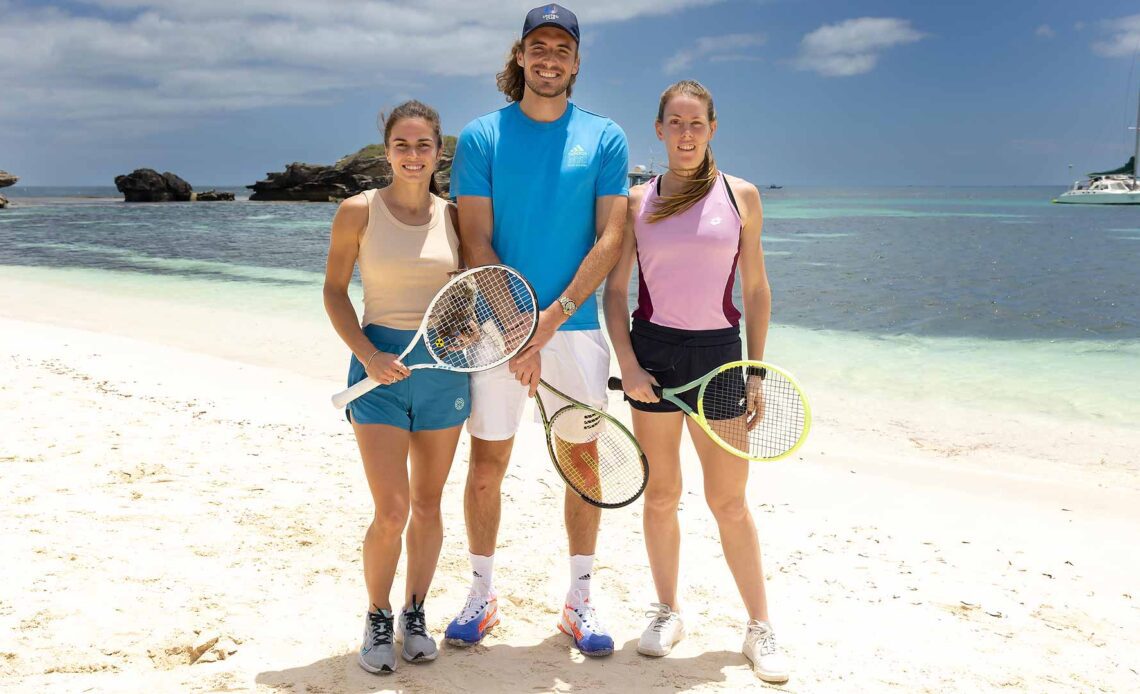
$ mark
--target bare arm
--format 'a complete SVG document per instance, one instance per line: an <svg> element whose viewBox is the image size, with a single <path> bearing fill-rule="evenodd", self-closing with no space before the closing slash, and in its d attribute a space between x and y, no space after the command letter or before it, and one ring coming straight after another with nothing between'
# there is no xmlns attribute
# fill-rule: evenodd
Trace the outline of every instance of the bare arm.
<svg viewBox="0 0 1140 694"><path fill-rule="evenodd" d="M625 218L622 249L620 256L607 278L603 298L603 310L608 334L616 355L625 390L632 397L639 400L651 402L659 400L652 392L651 385L657 382L639 366L630 341L630 325L628 303L630 282L636 254L636 237L634 231L634 220L645 190L644 186L636 186L630 190L630 198Z"/></svg>
<svg viewBox="0 0 1140 694"><path fill-rule="evenodd" d="M741 233L739 262L746 329L747 359L763 360L771 312L771 292L765 268L761 238L763 219L762 206L759 192L755 186L741 179L729 176L729 182L736 197L740 202L743 225Z"/></svg>
<svg viewBox="0 0 1140 694"><path fill-rule="evenodd" d="M379 382L386 382L381 376L394 377L398 374L406 375L407 370L394 359L395 355L390 355L390 359L372 358L377 351L373 344L364 334L354 307L348 295L348 288L359 253L360 239L368 221L368 204L363 195L356 195L342 202L333 220L323 293L324 305L333 327L358 360L367 365L368 375Z"/></svg>
<svg viewBox="0 0 1140 694"><path fill-rule="evenodd" d="M563 294L580 305L595 291L620 257L628 197L615 195L596 198L595 207L595 224L597 240L582 262ZM556 300L540 312L537 329L529 345L511 361L511 370L524 385L529 385L532 397L536 391L540 374L539 354L541 350L553 337L559 328L567 319L560 303Z"/></svg>
<svg viewBox="0 0 1140 694"><path fill-rule="evenodd" d="M501 263L491 244L493 229L493 207L491 198L476 196L461 196L457 199L459 218L458 228L464 262L470 268L484 265Z"/></svg>

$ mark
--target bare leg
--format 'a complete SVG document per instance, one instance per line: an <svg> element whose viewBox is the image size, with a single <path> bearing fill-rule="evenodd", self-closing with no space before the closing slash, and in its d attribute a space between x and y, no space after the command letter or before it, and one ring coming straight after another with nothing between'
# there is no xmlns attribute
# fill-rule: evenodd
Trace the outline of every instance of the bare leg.
<svg viewBox="0 0 1140 694"><path fill-rule="evenodd" d="M424 601L434 575L443 538L443 530L440 508L441 495L451 467L462 426L457 426L445 429L411 433L410 458L411 463L410 486L411 518L407 531L408 558L406 591L404 607L410 605L412 596L416 596L418 602Z"/></svg>
<svg viewBox="0 0 1140 694"><path fill-rule="evenodd" d="M746 485L751 463L726 452L711 440L694 421L688 419L687 424L703 468L706 500L717 522L724 554L746 608L750 619L768 620L767 606L759 543L755 526L746 499Z"/></svg>
<svg viewBox="0 0 1140 694"><path fill-rule="evenodd" d="M675 610L679 609L677 595L680 542L680 531L677 512L682 490L679 451L683 413L650 413L634 409L631 414L634 432L648 461L650 472L644 496L643 529L648 558L659 602L665 603Z"/></svg>
<svg viewBox="0 0 1140 694"><path fill-rule="evenodd" d="M489 556L494 554L501 513L501 485L509 462L514 438L498 441L489 441L472 436L470 460L465 490L464 504L465 516L470 552L477 555Z"/></svg>
<svg viewBox="0 0 1140 694"><path fill-rule="evenodd" d="M374 516L365 536L363 547L363 560L365 579L370 605L391 610L390 592L401 551L402 534L409 515L409 490L407 464L410 437L408 431L382 424L361 424L352 422L374 504Z"/></svg>

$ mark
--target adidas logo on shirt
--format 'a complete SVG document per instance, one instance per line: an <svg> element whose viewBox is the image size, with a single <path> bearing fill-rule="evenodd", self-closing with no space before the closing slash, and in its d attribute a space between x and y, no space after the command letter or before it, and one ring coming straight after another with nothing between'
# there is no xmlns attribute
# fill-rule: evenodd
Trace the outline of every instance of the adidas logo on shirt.
<svg viewBox="0 0 1140 694"><path fill-rule="evenodd" d="M588 166L588 155L585 149L581 145L577 144L570 149L567 155L567 159L566 166L572 168L584 168Z"/></svg>

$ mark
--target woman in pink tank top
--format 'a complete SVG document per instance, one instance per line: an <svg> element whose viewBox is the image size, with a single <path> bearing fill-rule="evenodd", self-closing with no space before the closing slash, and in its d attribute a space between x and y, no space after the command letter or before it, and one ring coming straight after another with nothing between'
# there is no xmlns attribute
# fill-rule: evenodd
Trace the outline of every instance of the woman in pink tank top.
<svg viewBox="0 0 1140 694"><path fill-rule="evenodd" d="M735 278L739 268L749 359L763 359L771 300L761 244L762 211L759 192L753 184L718 172L709 144L718 126L711 94L697 82L683 81L670 86L661 96L655 128L668 153L668 172L630 190L623 255L607 279L604 301L607 328L618 360L627 400L631 403L633 428L650 464L643 519L645 540L657 594L654 616L639 641L638 650L645 655L664 656L684 634L677 593L680 535L677 511L681 495L680 448L682 427L687 425L703 469L706 500L718 524L723 551L747 612L744 651L759 678L776 683L788 680L788 664L775 642L769 620L758 538L745 494L750 462L732 456L711 441L679 408L656 397L651 386L676 387L694 380L722 364L742 358L738 310L732 301ZM634 262L639 268L638 300L631 329L628 311L628 291Z"/></svg>

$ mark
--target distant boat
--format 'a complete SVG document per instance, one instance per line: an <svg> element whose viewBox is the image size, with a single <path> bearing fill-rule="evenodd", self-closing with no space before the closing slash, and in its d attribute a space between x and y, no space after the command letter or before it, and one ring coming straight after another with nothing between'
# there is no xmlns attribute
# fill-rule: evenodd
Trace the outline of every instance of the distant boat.
<svg viewBox="0 0 1140 694"><path fill-rule="evenodd" d="M1136 134L1136 151L1126 164L1114 170L1089 173L1087 182L1075 182L1072 188L1054 199L1054 203L1079 204L1140 204L1140 183L1137 176L1136 163L1140 153L1140 102L1138 102L1137 123L1135 128Z"/></svg>
<svg viewBox="0 0 1140 694"><path fill-rule="evenodd" d="M772 184L767 187L770 190L778 190L783 188L783 186L774 184Z"/></svg>

